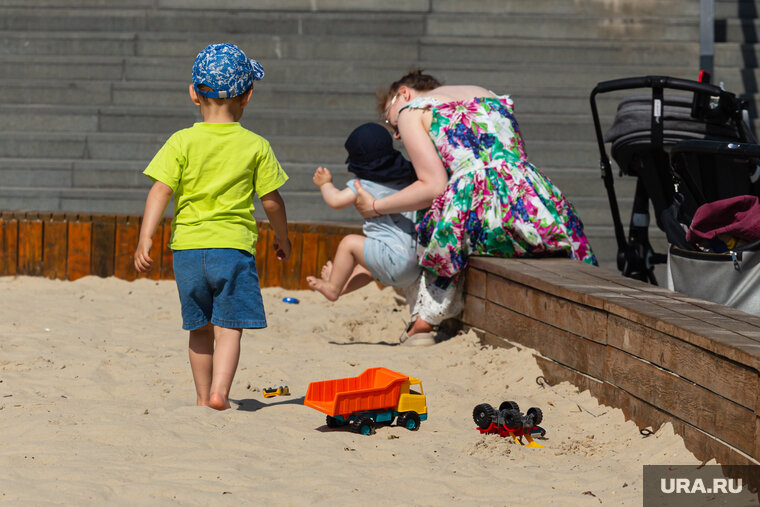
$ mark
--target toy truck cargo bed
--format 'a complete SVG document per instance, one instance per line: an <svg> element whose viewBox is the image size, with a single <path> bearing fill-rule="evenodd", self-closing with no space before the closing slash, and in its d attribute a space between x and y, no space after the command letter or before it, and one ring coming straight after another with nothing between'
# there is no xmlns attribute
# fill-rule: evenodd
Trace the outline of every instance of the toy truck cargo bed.
<svg viewBox="0 0 760 507"><path fill-rule="evenodd" d="M304 402L305 405L320 411L330 416L340 415L345 416L355 413L389 408L397 405L402 386L410 377L382 367L368 369L356 377L310 382Z"/></svg>

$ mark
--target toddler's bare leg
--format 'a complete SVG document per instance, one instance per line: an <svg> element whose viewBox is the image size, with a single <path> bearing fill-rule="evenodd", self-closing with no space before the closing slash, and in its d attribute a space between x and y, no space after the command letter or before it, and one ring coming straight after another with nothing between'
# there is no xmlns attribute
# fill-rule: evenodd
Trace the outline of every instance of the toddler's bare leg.
<svg viewBox="0 0 760 507"><path fill-rule="evenodd" d="M218 410L224 410L230 408L228 397L238 364L240 353L240 342L242 334L242 329L236 328L227 328L214 325L213 332L216 344L213 356L213 374L210 391L209 406Z"/></svg>
<svg viewBox="0 0 760 507"><path fill-rule="evenodd" d="M357 264L354 269L341 293L341 295L354 291L365 286L375 280L366 267Z"/></svg>
<svg viewBox="0 0 760 507"><path fill-rule="evenodd" d="M336 301L342 292L354 270L354 266L358 264L365 267L365 262L363 252L365 236L352 234L343 238L337 249L330 277L328 280L311 276L306 278L312 289L319 291L330 301Z"/></svg>
<svg viewBox="0 0 760 507"><path fill-rule="evenodd" d="M208 406L211 391L214 345L214 336L211 323L209 323L203 327L189 332L189 358L197 394L197 405L202 406Z"/></svg>

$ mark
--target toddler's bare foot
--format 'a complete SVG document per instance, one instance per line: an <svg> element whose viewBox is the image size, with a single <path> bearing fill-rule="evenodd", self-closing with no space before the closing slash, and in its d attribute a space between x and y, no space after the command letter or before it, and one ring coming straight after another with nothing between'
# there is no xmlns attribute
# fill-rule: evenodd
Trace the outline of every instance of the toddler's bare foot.
<svg viewBox="0 0 760 507"><path fill-rule="evenodd" d="M336 301L339 296L339 292L333 287L329 284L329 282L321 278L311 276L307 277L307 281L312 289L317 291L323 294L328 300L332 301Z"/></svg>
<svg viewBox="0 0 760 507"><path fill-rule="evenodd" d="M230 408L231 406L227 398L219 394L212 394L209 402L208 406L217 410L225 410Z"/></svg>
<svg viewBox="0 0 760 507"><path fill-rule="evenodd" d="M321 278L326 281L329 280L332 272L333 266L332 261L328 260L321 270Z"/></svg>

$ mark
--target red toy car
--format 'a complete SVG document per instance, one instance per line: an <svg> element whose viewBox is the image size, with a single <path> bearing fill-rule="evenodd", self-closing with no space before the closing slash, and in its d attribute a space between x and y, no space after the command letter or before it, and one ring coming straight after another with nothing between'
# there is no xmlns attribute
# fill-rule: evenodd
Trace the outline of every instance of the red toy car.
<svg viewBox="0 0 760 507"><path fill-rule="evenodd" d="M526 414L520 412L518 404L513 401L503 401L496 412L490 404L478 404L473 411L473 418L478 427L478 431L482 434L498 434L503 437L511 436L518 445L543 448L544 446L536 443L530 434L539 434L543 437L546 431L538 425L543 419L542 411L536 407L529 408ZM522 443L522 436L527 440L528 444Z"/></svg>

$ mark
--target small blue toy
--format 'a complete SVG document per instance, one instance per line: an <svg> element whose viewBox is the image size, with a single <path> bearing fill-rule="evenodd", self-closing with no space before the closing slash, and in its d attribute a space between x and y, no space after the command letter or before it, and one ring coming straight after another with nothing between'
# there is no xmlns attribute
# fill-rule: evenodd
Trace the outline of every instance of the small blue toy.
<svg viewBox="0 0 760 507"><path fill-rule="evenodd" d="M286 303L293 304L298 304L299 302L299 300L295 298L291 297L284 297L282 301Z"/></svg>

